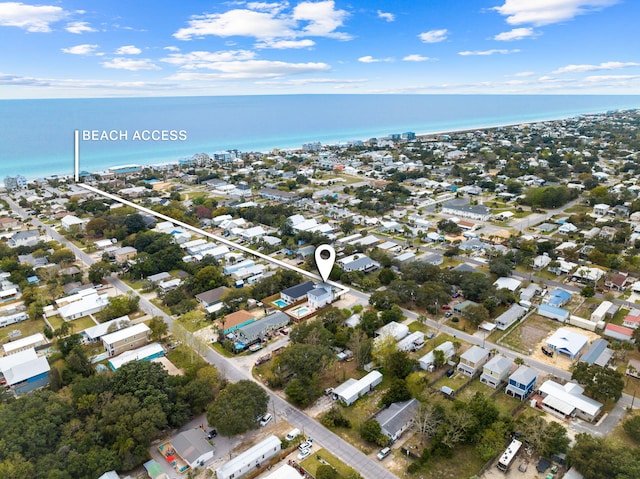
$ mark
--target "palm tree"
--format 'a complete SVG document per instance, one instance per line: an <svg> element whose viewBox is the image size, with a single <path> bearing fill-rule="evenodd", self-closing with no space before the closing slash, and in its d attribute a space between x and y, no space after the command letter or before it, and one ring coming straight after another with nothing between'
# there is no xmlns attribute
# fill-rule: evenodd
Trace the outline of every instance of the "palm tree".
<svg viewBox="0 0 640 479"><path fill-rule="evenodd" d="M519 366L524 365L525 363L524 359L518 356L514 359L514 363Z"/></svg>

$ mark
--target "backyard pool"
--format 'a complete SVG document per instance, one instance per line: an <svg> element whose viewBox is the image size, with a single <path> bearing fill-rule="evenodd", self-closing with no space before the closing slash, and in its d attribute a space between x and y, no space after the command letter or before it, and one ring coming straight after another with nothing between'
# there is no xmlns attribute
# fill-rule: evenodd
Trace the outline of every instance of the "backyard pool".
<svg viewBox="0 0 640 479"><path fill-rule="evenodd" d="M307 315L310 311L310 309L306 307L302 306L292 311L292 314L296 316L297 317L301 317Z"/></svg>
<svg viewBox="0 0 640 479"><path fill-rule="evenodd" d="M281 299L278 299L272 302L276 307L283 308L287 306L288 304L287 302Z"/></svg>

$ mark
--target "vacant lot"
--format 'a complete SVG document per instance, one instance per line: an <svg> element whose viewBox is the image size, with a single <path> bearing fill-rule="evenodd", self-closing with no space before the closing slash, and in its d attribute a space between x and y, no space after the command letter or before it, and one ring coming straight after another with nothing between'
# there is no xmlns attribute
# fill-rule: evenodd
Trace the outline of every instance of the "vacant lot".
<svg viewBox="0 0 640 479"><path fill-rule="evenodd" d="M533 314L522 323L510 331L508 335L502 341L517 350L526 353L530 350L535 350L543 339L558 328L561 323Z"/></svg>

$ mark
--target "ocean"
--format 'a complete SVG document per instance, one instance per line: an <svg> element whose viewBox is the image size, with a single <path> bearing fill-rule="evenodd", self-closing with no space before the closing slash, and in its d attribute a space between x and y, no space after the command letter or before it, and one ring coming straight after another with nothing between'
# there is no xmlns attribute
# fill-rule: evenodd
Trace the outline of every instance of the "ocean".
<svg viewBox="0 0 640 479"><path fill-rule="evenodd" d="M127 140L80 141L80 171L101 171L111 166L174 162L198 154L234 149L245 152L300 148L306 141L332 144L411 131L420 134L470 129L572 117L580 114L601 113L611 110L640 108L640 96L592 95L273 95L255 96L10 100L0 100L0 180L6 176L21 174L30 179L52 175L72 175L74 170L74 131L116 131ZM135 141L133 135L146 130L184 131L186 139L173 141Z"/></svg>

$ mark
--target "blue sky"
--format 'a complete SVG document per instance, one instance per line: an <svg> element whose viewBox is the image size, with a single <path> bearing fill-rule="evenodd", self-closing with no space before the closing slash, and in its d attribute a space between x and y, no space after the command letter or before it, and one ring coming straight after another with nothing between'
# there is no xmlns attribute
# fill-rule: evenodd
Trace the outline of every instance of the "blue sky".
<svg viewBox="0 0 640 479"><path fill-rule="evenodd" d="M139 0L81 1L67 0L0 2L0 98L280 94L305 93L547 93L640 94L640 62L638 24L640 5L639 0L344 0L279 2Z"/></svg>

